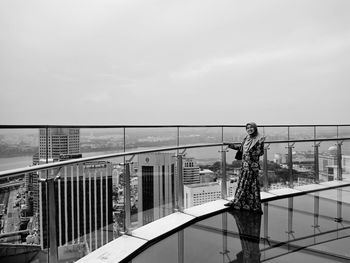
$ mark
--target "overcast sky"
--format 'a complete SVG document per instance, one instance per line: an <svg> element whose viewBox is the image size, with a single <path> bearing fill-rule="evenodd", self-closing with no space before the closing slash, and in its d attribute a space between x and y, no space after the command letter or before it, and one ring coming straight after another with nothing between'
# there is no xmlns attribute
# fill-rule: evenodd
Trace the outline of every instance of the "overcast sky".
<svg viewBox="0 0 350 263"><path fill-rule="evenodd" d="M331 124L350 123L350 0L263 0L252 1L222 0L175 0L109 0L67 0L54 1L0 0L0 124L244 124L248 121L255 121L259 124Z"/></svg>

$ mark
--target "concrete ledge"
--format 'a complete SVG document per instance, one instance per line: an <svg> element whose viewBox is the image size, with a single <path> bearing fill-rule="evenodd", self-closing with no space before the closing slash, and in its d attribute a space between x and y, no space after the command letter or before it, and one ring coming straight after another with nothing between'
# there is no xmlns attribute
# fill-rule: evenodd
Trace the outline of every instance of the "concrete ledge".
<svg viewBox="0 0 350 263"><path fill-rule="evenodd" d="M316 195L320 197L321 198L330 200L336 202L341 202L345 204L350 204L350 202L345 200L350 200L350 192L349 190L345 190L341 188L337 189L338 188L333 189L335 188L320 192L319 194L317 193L311 193L311 195Z"/></svg>
<svg viewBox="0 0 350 263"><path fill-rule="evenodd" d="M194 217L198 217L205 216L205 215L221 211L228 208L227 207L223 205L229 201L222 199L220 199L218 200L200 205L192 207L189 208L184 210L184 213L190 215Z"/></svg>
<svg viewBox="0 0 350 263"><path fill-rule="evenodd" d="M172 230L178 228L194 219L194 216L190 216L190 215L178 212L177 212L164 217L159 219L146 225L132 231L131 235L134 237L140 238L149 241L167 233Z"/></svg>
<svg viewBox="0 0 350 263"><path fill-rule="evenodd" d="M260 192L261 200L263 201L270 198L276 197L276 195L268 192Z"/></svg>
<svg viewBox="0 0 350 263"><path fill-rule="evenodd" d="M269 191L268 193L275 195L280 196L280 197L289 195L298 194L302 192L299 190L294 189L290 188L280 188L282 189L277 189Z"/></svg>
<svg viewBox="0 0 350 263"><path fill-rule="evenodd" d="M326 187L332 187L339 186L350 185L350 182L348 181L341 181L335 180L333 181L323 182L319 184Z"/></svg>
<svg viewBox="0 0 350 263"><path fill-rule="evenodd" d="M84 263L113 263L120 262L132 253L148 242L148 241L137 238L126 235L123 235L96 250L75 262Z"/></svg>
<svg viewBox="0 0 350 263"><path fill-rule="evenodd" d="M305 192L308 191L312 191L316 189L319 189L320 190L325 188L325 186L320 184L308 184L310 185L306 185L298 186L294 187L294 189Z"/></svg>

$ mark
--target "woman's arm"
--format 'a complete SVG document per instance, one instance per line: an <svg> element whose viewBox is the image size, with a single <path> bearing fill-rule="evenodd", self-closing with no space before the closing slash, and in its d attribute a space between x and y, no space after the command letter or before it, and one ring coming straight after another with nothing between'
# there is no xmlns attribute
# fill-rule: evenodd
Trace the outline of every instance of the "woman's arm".
<svg viewBox="0 0 350 263"><path fill-rule="evenodd" d="M239 150L241 146L241 144L239 143L231 143L233 144L228 144L228 147L235 150Z"/></svg>
<svg viewBox="0 0 350 263"><path fill-rule="evenodd" d="M258 155L260 156L264 155L264 145L265 137L262 137L259 141L259 143L257 151Z"/></svg>

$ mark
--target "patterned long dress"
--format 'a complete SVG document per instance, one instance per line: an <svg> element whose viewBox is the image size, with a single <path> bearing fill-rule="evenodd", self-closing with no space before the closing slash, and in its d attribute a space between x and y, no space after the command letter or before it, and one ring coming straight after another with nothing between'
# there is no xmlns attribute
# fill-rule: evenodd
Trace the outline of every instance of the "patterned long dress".
<svg viewBox="0 0 350 263"><path fill-rule="evenodd" d="M262 213L261 205L259 180L258 179L260 167L259 161L259 157L264 154L264 141L265 140L261 139L247 152L243 154L242 158L241 173L239 177L238 183L234 198L231 205L234 209L254 211L257 212Z"/></svg>

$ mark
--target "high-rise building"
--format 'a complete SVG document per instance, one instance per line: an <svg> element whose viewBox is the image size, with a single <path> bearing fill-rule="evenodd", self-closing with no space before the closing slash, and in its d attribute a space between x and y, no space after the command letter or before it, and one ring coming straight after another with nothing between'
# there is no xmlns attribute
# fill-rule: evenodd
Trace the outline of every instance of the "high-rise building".
<svg viewBox="0 0 350 263"><path fill-rule="evenodd" d="M70 159L77 158L81 158L82 156L80 153L80 130L77 128L50 128L46 130L44 127L39 130L39 152L33 155L33 165L36 165L48 162L53 162ZM32 191L33 205L33 213L35 214L39 212L39 181L38 183L39 174L36 172L30 173L25 175L26 189L28 191Z"/></svg>
<svg viewBox="0 0 350 263"><path fill-rule="evenodd" d="M53 128L45 129L43 128L39 130L39 161L48 159L53 161L57 161L60 159L60 155L72 154L76 154L80 153L80 128Z"/></svg>
<svg viewBox="0 0 350 263"><path fill-rule="evenodd" d="M31 202L26 204L28 205L29 210L29 215L33 215L39 212L39 180L38 182L39 177L37 172L33 172L29 173L26 173L24 177L25 187L26 193L28 198L27 200Z"/></svg>
<svg viewBox="0 0 350 263"><path fill-rule="evenodd" d="M190 158L183 158L183 181L184 185L192 184L196 184L200 183L200 169L194 158L188 157Z"/></svg>
<svg viewBox="0 0 350 263"><path fill-rule="evenodd" d="M203 183L187 185L184 186L184 207L187 208L205 203L212 201L214 201L221 198L221 185L217 182L212 182L208 183Z"/></svg>
<svg viewBox="0 0 350 263"><path fill-rule="evenodd" d="M175 206L175 162L174 153L151 153L147 154L141 154L138 158L138 210L138 225L144 225L169 214L171 214Z"/></svg>
<svg viewBox="0 0 350 263"><path fill-rule="evenodd" d="M221 186L222 182L220 178L217 182L213 182L194 184L184 186L184 207L187 208L198 205L217 200L222 198L221 195ZM236 178L232 178L226 181L227 193L227 197L232 197L234 194L237 187L237 182Z"/></svg>
<svg viewBox="0 0 350 263"><path fill-rule="evenodd" d="M59 173L60 179L56 180L55 185L55 198L56 218L57 242L58 246L62 246L81 243L85 243L91 252L112 240L113 234L112 201L112 166L111 162L97 161L87 163L62 167ZM40 187L40 233L42 248L48 247L47 226L47 212L50 207L47 207L47 191L45 182L41 182Z"/></svg>

